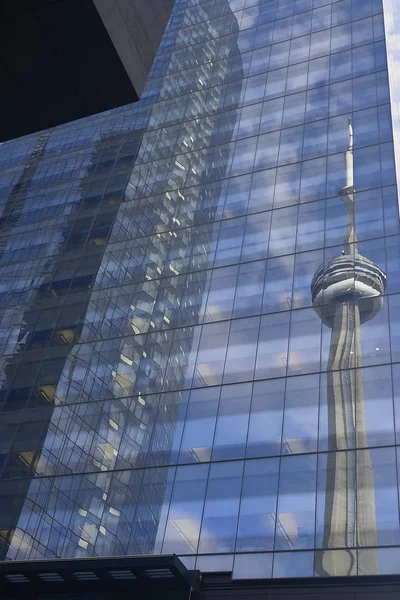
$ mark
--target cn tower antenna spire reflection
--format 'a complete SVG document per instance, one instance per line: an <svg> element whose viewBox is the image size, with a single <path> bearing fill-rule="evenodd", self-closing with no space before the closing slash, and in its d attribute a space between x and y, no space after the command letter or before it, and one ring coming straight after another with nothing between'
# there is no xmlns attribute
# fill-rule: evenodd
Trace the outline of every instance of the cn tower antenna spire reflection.
<svg viewBox="0 0 400 600"><path fill-rule="evenodd" d="M348 118L349 144L344 154L345 162L345 186L338 191L348 210L347 230L345 234L343 251L326 265L319 267L314 275L311 286L313 307L325 325L332 330L327 368L328 449L324 507L324 523L321 558L315 566L318 575L357 575L356 549L358 545L376 545L376 521L373 473L369 452L362 452L356 462L356 447L368 447L366 431L360 331L361 325L372 319L382 308L386 277L385 273L371 261L358 253L354 216L354 140L352 120ZM357 522L368 525L368 544L357 533ZM371 573L376 572L376 556L372 553L369 568ZM363 502L357 502L357 495L362 489L362 494ZM357 471L364 474L357 482Z"/></svg>
<svg viewBox="0 0 400 600"><path fill-rule="evenodd" d="M345 246L344 251L347 255L358 250L356 245L358 241L355 231L354 214L354 155L353 151L354 139L352 121L349 116L348 121L349 144L348 148L345 152L345 159L346 179L345 186L340 190L339 194L346 204L348 211L348 223L344 241ZM353 243L353 247L349 246Z"/></svg>

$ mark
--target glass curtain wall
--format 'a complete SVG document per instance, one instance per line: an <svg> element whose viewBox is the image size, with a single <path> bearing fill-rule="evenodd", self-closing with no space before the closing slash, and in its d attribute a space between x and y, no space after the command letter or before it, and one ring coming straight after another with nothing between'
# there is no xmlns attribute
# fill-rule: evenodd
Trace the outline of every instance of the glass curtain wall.
<svg viewBox="0 0 400 600"><path fill-rule="evenodd" d="M233 571L234 578L352 575L399 572L400 538L397 448L400 367L400 234L382 0L177 0L142 99L136 104L2 145L1 296L2 369L0 379L0 537L3 559L40 559L176 552L188 566L205 571Z"/></svg>

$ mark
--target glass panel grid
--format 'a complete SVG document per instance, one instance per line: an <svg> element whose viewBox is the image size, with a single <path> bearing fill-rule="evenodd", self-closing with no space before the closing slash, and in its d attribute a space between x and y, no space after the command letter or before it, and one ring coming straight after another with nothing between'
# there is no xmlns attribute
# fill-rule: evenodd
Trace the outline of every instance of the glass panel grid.
<svg viewBox="0 0 400 600"><path fill-rule="evenodd" d="M400 235L383 12L381 0L206 0L177 0L141 101L137 103L1 145L0 244L0 556L5 559L62 558L176 552L190 568L231 573L234 579L396 573L400 546L398 472L399 371Z"/></svg>

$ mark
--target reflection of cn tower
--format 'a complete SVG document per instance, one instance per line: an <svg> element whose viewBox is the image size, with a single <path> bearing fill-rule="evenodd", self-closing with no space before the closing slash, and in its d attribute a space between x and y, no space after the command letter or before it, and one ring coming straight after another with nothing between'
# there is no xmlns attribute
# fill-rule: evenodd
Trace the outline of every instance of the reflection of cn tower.
<svg viewBox="0 0 400 600"><path fill-rule="evenodd" d="M345 452L358 447L367 447L363 383L360 326L374 317L382 307L386 276L378 266L358 253L354 221L353 128L349 118L349 146L345 153L346 183L339 193L348 210L348 222L343 251L326 265L318 268L312 280L311 288L314 309L325 325L332 329L327 374L328 445L323 544L324 549L343 549L336 552L322 552L315 571L320 575L356 575L355 546L376 545L376 523L373 473L369 452L359 452L357 470L355 452ZM357 521L363 524L363 530L368 529L368 539L362 539L361 530L357 539ZM376 572L376 557L373 557L368 570ZM356 477L358 490L358 502L356 506Z"/></svg>

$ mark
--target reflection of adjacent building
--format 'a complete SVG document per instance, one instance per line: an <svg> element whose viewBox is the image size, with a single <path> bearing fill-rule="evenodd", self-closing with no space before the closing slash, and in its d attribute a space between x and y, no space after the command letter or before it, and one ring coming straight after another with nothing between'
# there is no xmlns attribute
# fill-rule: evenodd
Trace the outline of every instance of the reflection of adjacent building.
<svg viewBox="0 0 400 600"><path fill-rule="evenodd" d="M125 148L137 149L137 134L127 144L125 134L97 132L96 141L87 148L73 152L74 161L68 153L54 160L53 152L57 145L57 130L48 130L39 135L35 147L5 205L3 216L7 223L3 230L0 262L3 273L1 302L11 335L2 347L1 398L2 421L7 429L7 440L0 452L0 475L2 479L15 479L15 492L9 496L0 495L5 508L0 516L0 556L5 556L23 508L23 498L29 487L29 478L41 473L41 452L54 414L55 392L73 343L79 339L91 290L122 193L121 184L112 191L112 182L104 174L116 160L118 148L119 158L114 172L125 181L134 152L122 158ZM64 183L74 176L78 179L72 184ZM23 248L18 256L17 247ZM42 214L45 225L39 220Z"/></svg>
<svg viewBox="0 0 400 600"><path fill-rule="evenodd" d="M204 259L209 254L204 250L216 242L212 228L199 235L196 228L170 233L172 250L178 255L191 256L192 264L184 282L190 300L185 307L185 290L178 286L166 288L156 267L159 239L156 234L146 239L145 254L148 261L154 261L150 269L137 265L137 246L130 239L129 232L137 229L135 212L130 209L128 184L125 200L118 209L110 238L111 244L121 243L123 252L114 258L137 285L135 296L117 296L116 310L121 312L120 329L111 329L111 339L105 340L99 351L94 349L94 342L103 338L103 330L97 330L93 323L104 324L114 305L107 288L101 298L102 275L107 269L106 258L100 266L80 339L85 344L76 344L70 352L54 394L57 404L38 461L37 474L68 476L63 478L37 480L32 482L8 558L35 558L42 555L40 548L45 531L44 522L51 519L50 534L61 538L54 553L58 556L78 556L150 553L155 550L163 500L169 483L162 468L149 469L143 474L137 467L169 464L182 396L180 392L147 395L153 391L184 389L193 345L196 341L194 327L186 327L175 332L167 330L174 311L186 310L193 325L198 324L201 304L191 305L190 294L201 298L206 291L209 277ZM217 158L212 144L219 118L217 110L221 103L221 94L216 87L207 107L212 116L201 121L202 159L195 165L201 184L216 178L213 194L216 204L224 188L224 181L230 157L228 149L222 149ZM209 198L201 196L192 208L194 225L203 219L204 204L213 215ZM171 195L166 192L163 205L155 203L153 221L162 223L163 215L159 208L174 211ZM230 76L225 64L216 62L209 75L222 83ZM58 522L52 507L56 501L63 504L69 523L64 527ZM80 477L77 490L68 490L69 473L86 473ZM225 126L231 139L236 123L236 116L230 111ZM242 83L240 77L231 87L230 93L239 103ZM91 376L92 363L103 365L102 378ZM141 148L151 147L152 131L143 134ZM38 516L34 524L31 518L33 501L39 485L41 491L33 509ZM165 372L172 336L176 351ZM154 285L150 296L144 284L152 280ZM178 193L177 203L185 203L184 190ZM76 381L76 387L65 387L65 381ZM93 508L94 496L99 496L97 508ZM196 101L188 96L188 103Z"/></svg>
<svg viewBox="0 0 400 600"><path fill-rule="evenodd" d="M0 411L6 411L5 424L1 429L6 441L0 451L0 474L1 478L30 477L34 474L38 448L42 437L42 428L33 435L24 429L23 420L24 409L31 395L31 402L38 406L43 405L42 413L44 422L50 418L47 390L50 386L40 385L32 386L26 385L20 371L29 368L29 361L26 365L20 355L32 342L32 331L37 321L35 310L38 289L45 284L48 273L54 272L55 264L53 253L57 255L60 245L50 243L54 240L54 233L46 232L42 236L42 246L28 225L25 228L26 232L24 237L24 225L29 222L25 215L28 211L30 186L34 187L52 130L48 130L38 135L35 144L16 183L10 191L4 204L1 216L2 229L1 236L0 266L2 273L1 315L11 330L2 341L0 348L2 359L0 375ZM0 558L4 556L10 537L13 533L22 505L21 499L17 497L9 500L10 510L5 510L0 517ZM19 246L22 256L38 256L39 260L34 261L21 273L13 263L18 255L15 251ZM17 487L28 490L28 479ZM20 292L21 301L16 305L14 294ZM11 450L8 442L16 437ZM30 276L27 282L27 271Z"/></svg>
<svg viewBox="0 0 400 600"><path fill-rule="evenodd" d="M349 147L345 153L346 183L340 194L348 209L348 223L342 254L317 270L312 281L312 296L314 308L324 324L332 330L327 371L328 446L323 545L324 549L341 548L342 552L323 552L315 571L321 575L355 575L357 571L355 548L363 541L357 538L357 521L368 525L370 534L369 545L376 536L376 522L373 472L369 452L363 452L356 458L364 464L356 464L355 447L368 448L366 430L361 350L360 333L361 325L372 319L382 307L386 276L382 270L371 261L358 253L354 225L353 136L352 124L349 118ZM376 560L371 554L370 563L371 573L378 572ZM357 502L357 494L364 491L364 502ZM361 480L356 474L363 473Z"/></svg>

